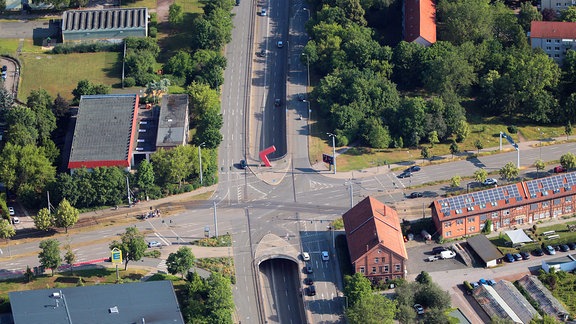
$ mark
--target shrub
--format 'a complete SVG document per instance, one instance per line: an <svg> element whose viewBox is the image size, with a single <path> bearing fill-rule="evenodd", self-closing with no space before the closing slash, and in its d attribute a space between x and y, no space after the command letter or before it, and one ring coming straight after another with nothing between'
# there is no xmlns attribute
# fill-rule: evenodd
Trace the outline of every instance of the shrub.
<svg viewBox="0 0 576 324"><path fill-rule="evenodd" d="M507 129L510 134L514 134L518 133L518 128L516 126L512 125L511 125L507 127Z"/></svg>
<svg viewBox="0 0 576 324"><path fill-rule="evenodd" d="M132 77L126 77L124 81L124 86L127 87L132 87L136 85L136 80Z"/></svg>
<svg viewBox="0 0 576 324"><path fill-rule="evenodd" d="M345 146L347 146L349 143L349 139L344 135L336 135L336 145L340 147Z"/></svg>
<svg viewBox="0 0 576 324"><path fill-rule="evenodd" d="M467 281L464 281L463 283L465 287L468 291L472 291L473 289L472 285Z"/></svg>
<svg viewBox="0 0 576 324"><path fill-rule="evenodd" d="M154 38L156 38L158 32L156 27L150 27L149 30L149 37Z"/></svg>

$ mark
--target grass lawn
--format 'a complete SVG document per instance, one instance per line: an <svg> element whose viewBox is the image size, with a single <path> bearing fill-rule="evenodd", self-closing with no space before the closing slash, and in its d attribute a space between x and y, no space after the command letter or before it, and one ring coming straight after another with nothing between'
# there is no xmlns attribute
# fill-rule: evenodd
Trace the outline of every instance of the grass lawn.
<svg viewBox="0 0 576 324"><path fill-rule="evenodd" d="M8 54L15 55L19 44L19 40L17 39L0 39L0 53L4 54Z"/></svg>
<svg viewBox="0 0 576 324"><path fill-rule="evenodd" d="M545 226L541 224L537 224L535 242L523 245L522 247L518 249L510 247L511 242L507 235L505 234L503 229L498 237L494 237L489 239L503 254L510 253L517 253L520 251L524 251L528 252L541 247L542 244L549 245L554 245L572 242L576 242L576 232L570 232L567 227L568 224L572 225L576 224L576 220L564 223ZM548 231L555 231L560 236L558 239L548 240L541 234ZM534 238L530 230L525 230L525 232Z"/></svg>
<svg viewBox="0 0 576 324"><path fill-rule="evenodd" d="M102 52L100 53L81 53L55 55L24 53L20 56L21 61L23 65L22 70L22 77L20 89L18 96L20 100L25 100L28 95L32 90L41 88L46 90L50 95L55 96L59 93L65 98L70 99L73 97L71 92L77 85L78 81L84 79L88 79L93 83L97 83L109 85L119 84L121 75L121 66L120 57L121 53L113 52Z"/></svg>
<svg viewBox="0 0 576 324"><path fill-rule="evenodd" d="M576 312L576 274L567 272L563 272L559 275L558 271L556 276L557 280L553 290L551 286L545 282L543 282L546 287L551 290L553 296L557 298L567 309L573 316Z"/></svg>
<svg viewBox="0 0 576 324"><path fill-rule="evenodd" d="M203 13L202 7L203 7L201 3L197 0L175 0L175 3L181 6L184 13Z"/></svg>
<svg viewBox="0 0 576 324"><path fill-rule="evenodd" d="M157 5L157 1L155 0L147 0L127 1L123 0L122 3L122 7L125 8L140 8L145 7L149 9L156 9Z"/></svg>

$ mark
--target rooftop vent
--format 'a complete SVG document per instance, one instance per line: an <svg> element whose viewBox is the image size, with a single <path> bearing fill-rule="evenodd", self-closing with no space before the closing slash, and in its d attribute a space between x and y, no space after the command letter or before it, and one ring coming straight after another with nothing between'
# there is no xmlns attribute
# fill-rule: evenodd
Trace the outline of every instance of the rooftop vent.
<svg viewBox="0 0 576 324"><path fill-rule="evenodd" d="M109 313L117 313L115 314L119 313L118 306L114 306L114 307L109 308Z"/></svg>

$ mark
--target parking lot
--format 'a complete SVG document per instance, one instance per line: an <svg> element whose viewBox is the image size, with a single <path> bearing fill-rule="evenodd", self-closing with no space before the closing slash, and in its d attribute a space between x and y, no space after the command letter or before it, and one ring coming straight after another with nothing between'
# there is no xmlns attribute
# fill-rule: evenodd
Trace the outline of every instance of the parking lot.
<svg viewBox="0 0 576 324"><path fill-rule="evenodd" d="M427 257L433 256L432 249L438 246L444 246L448 248L449 244L444 244L442 245L434 243L425 243L421 241L417 241L413 240L413 241L406 242L406 246L409 259L408 264L408 274L415 274L419 273L423 270L430 272L464 269L468 268L464 263L459 256L452 259L442 259L432 262L425 261L429 258Z"/></svg>

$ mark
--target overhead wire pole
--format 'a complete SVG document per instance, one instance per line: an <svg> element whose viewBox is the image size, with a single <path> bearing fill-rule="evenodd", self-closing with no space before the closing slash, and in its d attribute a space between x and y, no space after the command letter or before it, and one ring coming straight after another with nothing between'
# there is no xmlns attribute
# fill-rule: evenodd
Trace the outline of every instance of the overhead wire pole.
<svg viewBox="0 0 576 324"><path fill-rule="evenodd" d="M203 178L202 163L201 147L206 144L205 143L204 141L203 143L199 144L198 148L199 162L199 169L200 183L202 186L203 182Z"/></svg>
<svg viewBox="0 0 576 324"><path fill-rule="evenodd" d="M328 135L332 138L333 157L333 173L336 174L337 170L336 156L335 153L335 134L329 133L325 133Z"/></svg>

